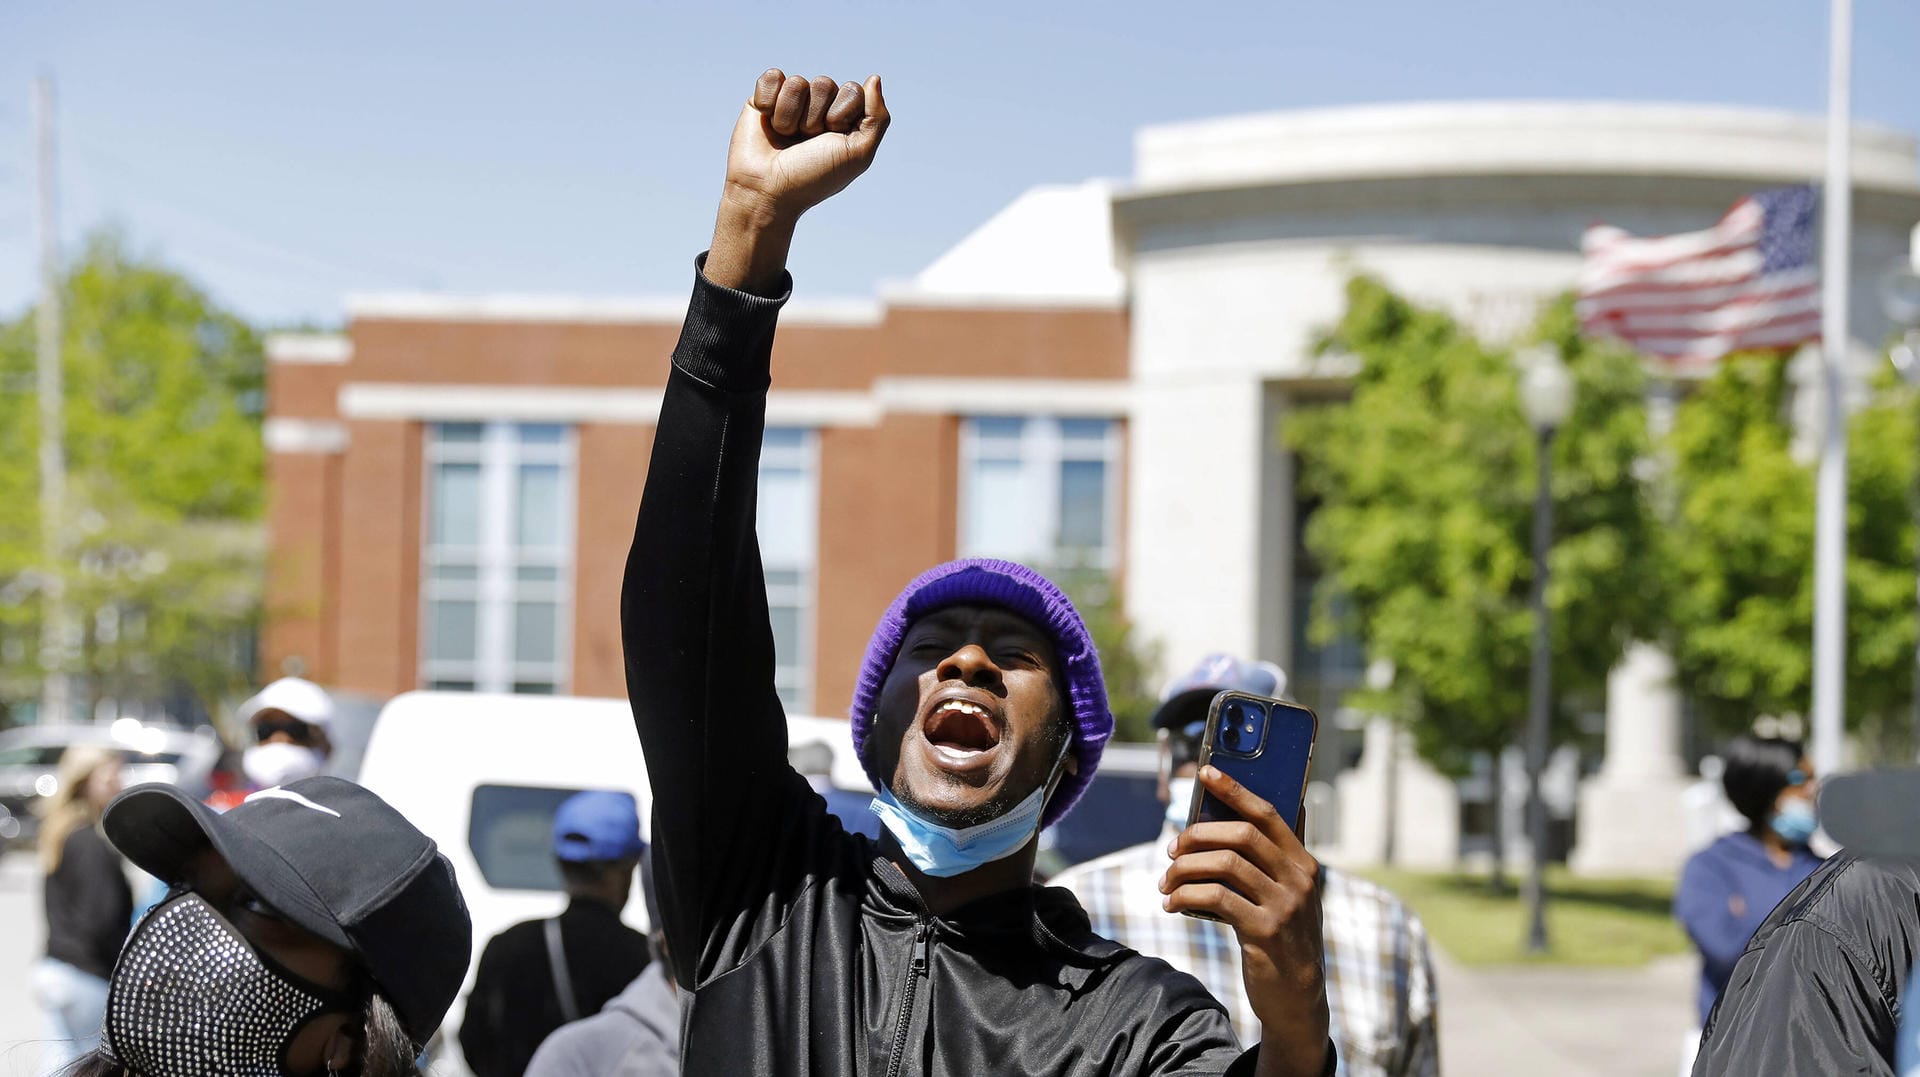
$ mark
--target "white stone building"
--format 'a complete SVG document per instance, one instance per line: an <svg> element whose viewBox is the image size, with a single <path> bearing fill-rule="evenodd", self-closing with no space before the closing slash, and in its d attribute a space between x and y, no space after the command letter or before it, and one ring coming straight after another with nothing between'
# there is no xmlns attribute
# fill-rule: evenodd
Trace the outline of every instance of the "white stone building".
<svg viewBox="0 0 1920 1077"><path fill-rule="evenodd" d="M1276 437L1294 400L1340 392L1344 372L1310 355L1313 332L1338 318L1346 276L1364 269L1418 300L1443 306L1497 340L1527 327L1541 300L1574 284L1581 231L1599 219L1645 235L1706 228L1740 196L1770 185L1819 181L1825 125L1800 116L1740 109L1621 104L1505 103L1363 107L1237 117L1146 128L1136 135L1134 179L1112 193L1114 245L1129 286L1132 388L1127 531L1129 607L1141 626L1162 641L1170 668L1220 648L1282 662L1305 698L1332 699L1359 677L1362 655L1317 653L1302 637L1313 570L1298 558L1293 464ZM1575 864L1594 870L1662 870L1678 865L1682 772L1677 743L1679 710L1663 655L1638 649L1609 684L1606 762L1585 793ZM1863 126L1855 132L1852 333L1873 353L1889 329L1876 300L1878 275L1906 255L1909 231L1920 218L1920 176L1913 137ZM1442 787L1412 771L1400 785L1401 853L1430 862L1451 860L1461 851ZM1378 855L1382 794L1347 795L1342 838L1356 856ZM1386 773L1377 757L1360 775Z"/></svg>

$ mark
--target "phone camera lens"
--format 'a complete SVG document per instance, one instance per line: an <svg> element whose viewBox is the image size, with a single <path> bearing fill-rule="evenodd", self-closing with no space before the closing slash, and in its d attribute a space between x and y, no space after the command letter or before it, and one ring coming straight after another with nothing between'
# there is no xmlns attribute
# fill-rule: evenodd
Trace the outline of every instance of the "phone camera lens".
<svg viewBox="0 0 1920 1077"><path fill-rule="evenodd" d="M1243 704L1237 701L1227 703L1221 721L1222 746L1231 751L1238 750L1242 742L1241 728L1245 717L1245 709Z"/></svg>

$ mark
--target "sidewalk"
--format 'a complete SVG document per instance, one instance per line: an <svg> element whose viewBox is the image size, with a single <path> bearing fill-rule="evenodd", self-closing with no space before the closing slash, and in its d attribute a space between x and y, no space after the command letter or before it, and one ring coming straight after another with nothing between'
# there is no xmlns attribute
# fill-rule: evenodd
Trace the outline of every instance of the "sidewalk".
<svg viewBox="0 0 1920 1077"><path fill-rule="evenodd" d="M29 970L45 945L40 872L31 851L15 850L0 854L0 1077L35 1077L39 1072L40 1050L38 1039L46 1035L40 1010L31 997L28 981Z"/></svg>
<svg viewBox="0 0 1920 1077"><path fill-rule="evenodd" d="M1689 1026L1697 965L1692 957L1663 959L1638 969L1500 967L1468 969L1455 965L1436 950L1443 1074L1469 1077L1552 1074L1561 1077L1675 1077L1679 1072L1681 1042Z"/></svg>

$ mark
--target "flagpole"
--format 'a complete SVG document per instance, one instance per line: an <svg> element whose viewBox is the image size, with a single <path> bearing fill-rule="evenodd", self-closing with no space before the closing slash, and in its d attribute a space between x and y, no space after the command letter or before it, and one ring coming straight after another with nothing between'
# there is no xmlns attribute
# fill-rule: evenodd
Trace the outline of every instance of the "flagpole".
<svg viewBox="0 0 1920 1077"><path fill-rule="evenodd" d="M1812 761L1817 772L1825 776L1840 771L1844 730L1846 581L1847 449L1844 392L1848 334L1849 243L1851 222L1850 107L1851 0L1830 0L1830 40L1826 174L1823 190L1822 342L1823 424L1816 493L1815 591L1812 700Z"/></svg>

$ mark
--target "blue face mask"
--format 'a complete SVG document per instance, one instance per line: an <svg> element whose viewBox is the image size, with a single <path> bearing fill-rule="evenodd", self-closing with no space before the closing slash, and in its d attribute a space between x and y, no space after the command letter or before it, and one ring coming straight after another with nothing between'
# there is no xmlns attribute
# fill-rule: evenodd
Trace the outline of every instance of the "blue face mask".
<svg viewBox="0 0 1920 1077"><path fill-rule="evenodd" d="M1191 777L1175 777L1168 780L1170 798L1165 810L1164 817L1165 823L1178 831L1186 827L1196 780Z"/></svg>
<svg viewBox="0 0 1920 1077"><path fill-rule="evenodd" d="M1065 756L1064 750L1046 782L1000 817L965 829L941 826L900 803L884 785L870 805L910 861L921 873L938 878L952 877L1006 857L1021 849L1039 830L1041 817Z"/></svg>
<svg viewBox="0 0 1920 1077"><path fill-rule="evenodd" d="M1807 845L1817 827L1817 817L1812 803L1805 798L1796 796L1786 800L1771 820L1771 827L1778 836L1790 846L1800 847Z"/></svg>

